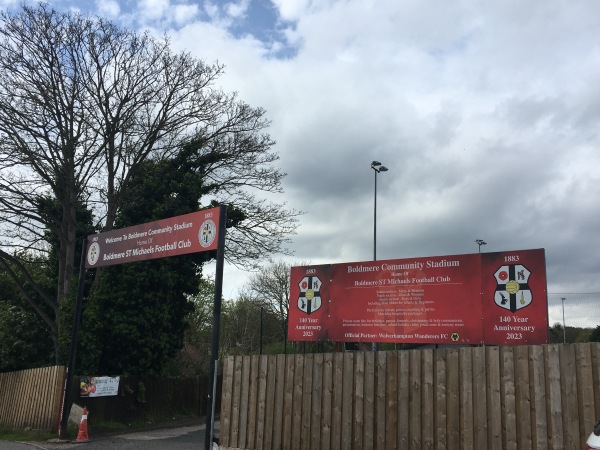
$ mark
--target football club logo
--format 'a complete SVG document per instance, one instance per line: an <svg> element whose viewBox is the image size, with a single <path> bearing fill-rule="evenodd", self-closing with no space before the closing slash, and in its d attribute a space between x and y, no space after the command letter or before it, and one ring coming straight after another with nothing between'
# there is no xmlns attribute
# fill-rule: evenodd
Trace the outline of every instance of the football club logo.
<svg viewBox="0 0 600 450"><path fill-rule="evenodd" d="M87 257L88 263L91 266L95 265L99 259L100 255L100 248L99 243L95 242L93 243L92 243L88 249Z"/></svg>
<svg viewBox="0 0 600 450"><path fill-rule="evenodd" d="M309 315L319 309L322 303L320 295L320 288L322 284L319 278L315 276L304 277L299 283L300 293L297 304L299 309L303 312Z"/></svg>
<svg viewBox="0 0 600 450"><path fill-rule="evenodd" d="M201 246L205 248L211 246L216 236L216 226L213 220L207 219L201 225L198 238L199 238L199 242Z"/></svg>
<svg viewBox="0 0 600 450"><path fill-rule="evenodd" d="M514 313L515 312L531 304L533 298L528 283L531 273L526 267L520 264L502 265L494 274L497 284L494 296L494 300L497 305Z"/></svg>

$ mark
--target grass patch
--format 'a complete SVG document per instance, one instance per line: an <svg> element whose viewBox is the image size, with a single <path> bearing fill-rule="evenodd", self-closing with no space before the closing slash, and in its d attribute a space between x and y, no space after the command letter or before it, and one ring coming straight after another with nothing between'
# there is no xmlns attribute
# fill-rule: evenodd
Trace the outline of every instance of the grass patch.
<svg viewBox="0 0 600 450"><path fill-rule="evenodd" d="M108 421L104 422L97 422L89 425L89 431L105 432L105 433L126 431L132 428L125 424L117 422Z"/></svg>
<svg viewBox="0 0 600 450"><path fill-rule="evenodd" d="M0 440L13 441L42 441L58 437L57 434L49 431L39 430L11 430L0 428Z"/></svg>
<svg viewBox="0 0 600 450"><path fill-rule="evenodd" d="M107 421L99 422L88 422L89 435L92 436L97 433L98 435L135 431L172 425L179 421L192 420L196 419L200 420L197 416L189 415L171 415L155 421L151 421L137 420L131 423L126 424L118 422ZM58 433L42 430L13 430L0 428L0 440L11 441L45 441L58 438ZM78 432L78 426L69 422L66 438L68 440L74 440Z"/></svg>
<svg viewBox="0 0 600 450"><path fill-rule="evenodd" d="M138 419L129 423L125 423L110 421L95 422L89 423L90 434L97 433L104 434L139 431L147 429L167 427L171 425L175 424L179 421L193 420L195 419L200 420L197 416L189 415L172 415L153 421Z"/></svg>

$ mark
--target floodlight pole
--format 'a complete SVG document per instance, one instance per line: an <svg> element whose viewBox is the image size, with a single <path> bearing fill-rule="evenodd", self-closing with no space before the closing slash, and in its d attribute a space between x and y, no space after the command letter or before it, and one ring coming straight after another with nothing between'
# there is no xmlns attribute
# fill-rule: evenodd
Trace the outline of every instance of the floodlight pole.
<svg viewBox="0 0 600 450"><path fill-rule="evenodd" d="M215 285L213 315L213 322L211 344L211 354L209 374L209 382L206 423L205 440L205 450L211 450L214 431L214 413L216 405L216 400L215 396L217 379L217 364L219 356L219 348L221 305L223 277L226 225L227 219L227 209L226 205L220 205L219 222L215 276Z"/></svg>
<svg viewBox="0 0 600 450"><path fill-rule="evenodd" d="M259 355L262 355L263 341L263 322L264 308L262 305L260 308L260 329L259 348Z"/></svg>
<svg viewBox="0 0 600 450"><path fill-rule="evenodd" d="M475 241L478 245L478 250L480 254L481 252L481 246L484 245L488 245L486 244L488 243L481 239L476 239Z"/></svg>
<svg viewBox="0 0 600 450"><path fill-rule="evenodd" d="M562 299L561 297L562 305L563 323L563 342L565 345L566 341L566 333L565 322L564 305L564 301L567 299L563 297Z"/></svg>
<svg viewBox="0 0 600 450"><path fill-rule="evenodd" d="M374 161L371 163L371 167L374 171L374 232L373 237L374 235L373 244L373 260L376 261L377 259L376 253L377 233L377 174L380 172L384 172L390 170L377 161Z"/></svg>
<svg viewBox="0 0 600 450"><path fill-rule="evenodd" d="M374 221L373 244L373 260L376 261L377 259L376 251L377 245L377 173L382 172L388 171L388 168L384 166L378 161L374 161L371 163L371 167L374 171ZM372 350L375 351L377 350L377 343L373 341L372 346Z"/></svg>

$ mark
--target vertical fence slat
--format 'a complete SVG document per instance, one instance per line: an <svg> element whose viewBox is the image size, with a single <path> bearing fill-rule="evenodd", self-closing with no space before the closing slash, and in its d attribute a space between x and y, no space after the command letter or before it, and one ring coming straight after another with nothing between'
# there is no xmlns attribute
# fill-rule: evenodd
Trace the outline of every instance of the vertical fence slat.
<svg viewBox="0 0 600 450"><path fill-rule="evenodd" d="M386 371L387 384L386 391L387 404L386 409L387 413L386 422L386 448L398 448L397 440L398 420L398 351L387 352Z"/></svg>
<svg viewBox="0 0 600 450"><path fill-rule="evenodd" d="M600 418L600 343L590 343L592 362L592 385L594 389L594 417Z"/></svg>
<svg viewBox="0 0 600 450"><path fill-rule="evenodd" d="M447 435L447 395L446 372L446 361L445 357L446 353L444 349L436 349L434 356L435 363L434 376L434 404L435 416L434 420L435 432L434 436L437 450L445 450L448 448L446 439Z"/></svg>
<svg viewBox="0 0 600 450"><path fill-rule="evenodd" d="M563 429L562 418L563 412L562 408L561 381L560 362L559 345L550 345L545 348L545 364L547 368L546 375L547 397L548 401L549 439L549 449L556 450L564 448L563 443Z"/></svg>
<svg viewBox="0 0 600 450"><path fill-rule="evenodd" d="M242 356L234 356L234 371L232 395L231 422L230 440L232 448L238 447L239 440L240 420L240 406L242 386L242 381L243 373L242 368L243 360Z"/></svg>
<svg viewBox="0 0 600 450"><path fill-rule="evenodd" d="M41 412L42 416L39 422L39 429L52 430L53 428L52 419L54 415L54 390L52 387L57 385L59 381L58 373L60 368L58 366L47 367L48 373L48 377L49 383L42 398Z"/></svg>
<svg viewBox="0 0 600 450"><path fill-rule="evenodd" d="M17 400L21 392L22 383L21 380L21 372L14 372L10 374L10 383L12 387L10 394L8 397L8 409L13 413L6 418L10 428L19 428L19 412L18 408L19 406Z"/></svg>
<svg viewBox="0 0 600 450"><path fill-rule="evenodd" d="M28 425L33 429L43 429L42 424L44 420L46 404L47 405L49 389L45 388L43 389L37 388L32 398L31 405L31 417ZM46 367L38 370L38 374L44 379L50 382L52 379L52 372L50 367Z"/></svg>
<svg viewBox="0 0 600 450"><path fill-rule="evenodd" d="M240 384L240 402L238 442L238 447L243 448L247 448L247 432L249 413L249 397L250 375L251 356L245 354L242 358L242 370L241 372L242 376Z"/></svg>
<svg viewBox="0 0 600 450"><path fill-rule="evenodd" d="M577 382L576 377L571 375L576 373L575 345L562 345L560 348L560 359L561 373L566 375L570 373L571 376L563 376L561 381L562 393L563 415L563 429L565 436L564 444L566 449L577 449L581 447L580 443L579 428L578 424L579 420L579 414L577 392Z"/></svg>
<svg viewBox="0 0 600 450"><path fill-rule="evenodd" d="M447 419L448 423L447 432L447 449L460 449L460 369L458 349L447 349L446 358L447 394Z"/></svg>
<svg viewBox="0 0 600 450"><path fill-rule="evenodd" d="M591 348L589 344L582 344L575 347L576 353L576 362L577 386L578 390L577 394L578 398L579 412L580 436L585 436L589 434L593 428L596 421L594 410L594 392L592 366Z"/></svg>
<svg viewBox="0 0 600 450"><path fill-rule="evenodd" d="M398 422L398 434L397 438L398 448L408 448L409 437L409 408L410 384L409 371L410 367L409 360L409 352L403 351L399 352L398 367Z"/></svg>
<svg viewBox="0 0 600 450"><path fill-rule="evenodd" d="M365 426L364 421L364 401L365 379L365 352L358 352L355 357L355 363L354 372L355 376L354 385L354 415L353 419L354 423L352 449L355 450L363 450L363 439Z"/></svg>
<svg viewBox="0 0 600 450"><path fill-rule="evenodd" d="M53 406L54 408L54 393L55 389L50 388L57 385L59 381L59 366L48 367L48 374L49 384L46 390L46 394L42 397L44 398L41 408L42 413L44 417L39 423L41 428L48 430L52 430L52 423L47 421L53 417L54 413Z"/></svg>
<svg viewBox="0 0 600 450"><path fill-rule="evenodd" d="M5 408L4 406L6 402L6 394L9 390L7 383L7 373L0 373L0 425L4 425L4 420Z"/></svg>
<svg viewBox="0 0 600 450"><path fill-rule="evenodd" d="M543 347L539 346L530 346L530 383L532 391L533 417L532 416L533 429L533 447L537 450L547 450L548 433L547 410L546 406L547 404L545 380L544 353Z"/></svg>
<svg viewBox="0 0 600 450"><path fill-rule="evenodd" d="M22 413L22 425L31 429L37 420L37 415L40 414L38 396L39 388L31 389L37 382L36 378L36 374L40 374L47 379L46 367L41 369L35 369L27 370L27 387L24 392L25 402L22 397L20 401L24 403L24 407Z"/></svg>
<svg viewBox="0 0 600 450"><path fill-rule="evenodd" d="M323 397L323 392L324 388L323 381L323 369L324 355L322 353L314 355L312 374L312 384L311 417L312 425L310 428L310 440L308 446L309 449L316 449L321 448L321 444L320 440L321 436L321 428L323 423L322 419Z"/></svg>
<svg viewBox="0 0 600 450"><path fill-rule="evenodd" d="M265 450L272 450L273 446L273 442L276 433L281 435L281 428L277 428L275 424L275 419L278 413L281 418L281 405L283 405L282 397L278 395L278 384L283 382L283 376L279 379L277 369L279 365L279 361L284 356L281 355L277 356L267 357L267 387L265 405L265 429L262 448Z"/></svg>
<svg viewBox="0 0 600 450"><path fill-rule="evenodd" d="M268 356L263 355L258 358L258 383L257 390L256 425L255 448L263 448L264 442L265 428L267 409L267 404L266 400L267 392L267 378ZM274 407L271 403L268 410L271 414ZM270 358L274 360L275 356Z"/></svg>
<svg viewBox="0 0 600 450"><path fill-rule="evenodd" d="M421 353L422 357L421 371L422 375L422 422L421 426L422 434L422 447L426 449L432 449L434 444L434 388L433 384L434 380L433 349L426 349Z"/></svg>
<svg viewBox="0 0 600 450"><path fill-rule="evenodd" d="M41 422L43 421L44 407L47 400L47 389L35 388L37 389L30 389L29 398L30 407L29 410L30 416L28 421L28 426L33 429L41 429ZM38 369L38 375L44 379L50 381L51 379L51 373L49 366L44 368Z"/></svg>
<svg viewBox="0 0 600 450"><path fill-rule="evenodd" d="M51 383L52 389L51 389L48 401L48 409L47 413L50 420L45 428L54 431L58 431L59 414L61 402L62 387L64 384L65 374L65 370L64 366L53 366L53 380Z"/></svg>
<svg viewBox="0 0 600 450"><path fill-rule="evenodd" d="M463 450L473 450L474 446L473 399L473 381L472 358L472 349L467 347L459 349L460 381L460 417L461 439L461 444L460 448Z"/></svg>
<svg viewBox="0 0 600 450"><path fill-rule="evenodd" d="M489 423L487 415L486 368L485 347L477 347L472 349L473 359L473 411L474 433L474 447L477 449L483 449L487 447L488 443L488 429Z"/></svg>
<svg viewBox="0 0 600 450"><path fill-rule="evenodd" d="M502 418L500 380L500 356L499 347L486 347L486 359L487 375L486 382L487 386L486 390L487 400L487 417L489 418L488 431L488 437L487 448L490 450L502 450Z"/></svg>
<svg viewBox="0 0 600 450"><path fill-rule="evenodd" d="M364 387L363 415L364 429L363 448L366 450L370 450L374 449L375 441L375 354L372 352L366 352L364 355L365 364Z"/></svg>
<svg viewBox="0 0 600 450"><path fill-rule="evenodd" d="M52 422L52 430L58 430L58 423L60 419L60 411L62 403L63 388L65 384L66 376L66 367L60 365L57 375L57 381L55 385L54 392L54 406L53 410L54 418Z"/></svg>
<svg viewBox="0 0 600 450"><path fill-rule="evenodd" d="M292 444L290 439L293 439L292 432L293 397L294 387L294 363L295 359L293 355L286 355L285 364L285 377L283 413L282 444L282 449L290 449ZM273 448L277 450L277 446Z"/></svg>
<svg viewBox="0 0 600 450"><path fill-rule="evenodd" d="M312 429L311 431L312 412L313 375L314 365L314 357L311 353L304 356L304 363L302 380L303 388L301 406L302 411L301 420L300 435L298 440L301 444L301 450L310 450Z"/></svg>
<svg viewBox="0 0 600 450"><path fill-rule="evenodd" d="M248 408L248 420L246 444L247 448L256 448L257 422L258 401L259 367L260 357L257 355L250 357L250 362Z"/></svg>
<svg viewBox="0 0 600 450"><path fill-rule="evenodd" d="M342 418L341 433L341 448L346 449L351 448L352 444L353 407L354 381L354 359L355 353L351 352L344 353L343 364L343 370L342 411L341 420Z"/></svg>
<svg viewBox="0 0 600 450"><path fill-rule="evenodd" d="M331 450L341 450L341 436L342 414L343 364L343 353L335 353L333 360L333 388L331 420L332 424L331 429Z"/></svg>
<svg viewBox="0 0 600 450"><path fill-rule="evenodd" d="M303 373L305 355L300 354L296 354L294 358L294 371L292 405L292 435L291 433L292 443L291 448L294 450L300 450L300 448L302 437L302 402L304 386Z"/></svg>
<svg viewBox="0 0 600 450"><path fill-rule="evenodd" d="M14 427L17 428L22 429L23 427L22 419L23 415L23 410L25 402L19 401L25 394L25 387L29 381L26 378L26 371L21 371L16 374L15 383L17 388L15 391L13 400L14 410Z"/></svg>
<svg viewBox="0 0 600 450"><path fill-rule="evenodd" d="M4 381L2 385L3 390L2 395L2 407L3 413L0 418L2 424L8 428L12 428L13 426L12 422L13 417L10 413L13 411L13 407L12 403L14 394L16 389L16 384L13 380L16 378L16 374L14 372L0 375Z"/></svg>
<svg viewBox="0 0 600 450"><path fill-rule="evenodd" d="M7 426L6 421L6 414L7 408L6 406L8 402L8 393L10 390L8 383L8 373L0 373L0 425Z"/></svg>
<svg viewBox="0 0 600 450"><path fill-rule="evenodd" d="M6 422L9 428L17 428L17 415L15 414L16 408L17 399L20 392L19 372L13 372L8 374L8 382L10 389L7 396L6 405Z"/></svg>
<svg viewBox="0 0 600 450"><path fill-rule="evenodd" d="M27 411L31 406L31 390L27 388L33 381L31 376L33 371L31 370L25 370L19 373L19 391L16 414L17 418L17 428L24 428L29 426L27 415Z"/></svg>
<svg viewBox="0 0 600 450"><path fill-rule="evenodd" d="M515 387L517 422L517 440L519 449L530 449L532 444L531 434L532 425L531 416L531 404L529 380L529 346L518 346L514 348L515 362Z"/></svg>
<svg viewBox="0 0 600 450"><path fill-rule="evenodd" d="M268 363L267 394L267 407L270 411L267 417L264 449L269 450L274 449L278 450L282 447L282 443L284 439L284 412L286 396L285 390L286 386L287 364L288 357L285 355L277 355L277 357L270 357Z"/></svg>
<svg viewBox="0 0 600 450"><path fill-rule="evenodd" d="M376 414L375 431L376 435L375 448L379 450L385 450L385 439L386 433L385 429L386 421L386 358L386 352L376 352L375 355L376 372L375 374L376 378L375 387L376 394L375 401L375 410Z"/></svg>
<svg viewBox="0 0 600 450"><path fill-rule="evenodd" d="M421 425L422 421L421 412L422 411L421 394L422 385L421 380L421 352L417 350L409 350L409 384L410 388L409 393L409 407L408 411L409 417L409 449L413 450L417 450L421 449Z"/></svg>
<svg viewBox="0 0 600 450"><path fill-rule="evenodd" d="M517 450L516 417L515 381L513 348L509 347L501 347L501 378L502 382L501 387L503 415L503 429L502 433L504 437L504 443L503 448L507 450Z"/></svg>
<svg viewBox="0 0 600 450"><path fill-rule="evenodd" d="M21 407L20 418L20 428L26 427L31 428L32 419L32 415L28 414L34 407L34 400L33 395L36 391L28 388L37 382L35 376L38 371L34 369L24 371L24 385L20 397L19 403Z"/></svg>
<svg viewBox="0 0 600 450"><path fill-rule="evenodd" d="M332 418L333 386L333 354L329 353L324 355L323 368L323 388L322 411L322 429L320 443L320 447L315 447L324 450L329 450L331 446Z"/></svg>
<svg viewBox="0 0 600 450"><path fill-rule="evenodd" d="M25 395L25 387L27 383L26 375L27 371L20 371L15 374L15 382L16 388L14 397L13 402L14 420L13 418L14 427L20 429L24 428L22 419L25 402L23 401L18 401L18 399L22 399Z"/></svg>
<svg viewBox="0 0 600 450"><path fill-rule="evenodd" d="M32 390L28 388L37 382L35 375L38 370L33 369L31 370L26 370L22 372L22 388L19 397L19 421L18 428L31 427L31 419L28 415L28 411L33 405Z"/></svg>

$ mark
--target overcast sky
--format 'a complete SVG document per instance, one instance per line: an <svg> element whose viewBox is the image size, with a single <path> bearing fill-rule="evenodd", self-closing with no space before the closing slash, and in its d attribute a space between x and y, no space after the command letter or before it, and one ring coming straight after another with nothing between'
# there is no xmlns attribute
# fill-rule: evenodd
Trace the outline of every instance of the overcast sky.
<svg viewBox="0 0 600 450"><path fill-rule="evenodd" d="M545 248L549 293L600 293L600 4L596 1L513 0L498 2L399 0L250 0L232 1L154 0L51 1L57 8L73 8L108 18L129 29L147 29L171 35L174 49L187 51L208 62L218 61L226 65L226 75L219 81L227 91L236 91L249 105L266 108L282 171L289 173L284 182L285 194L276 200L287 202L288 207L305 211L291 247L296 256L288 260L317 264L370 260L373 256L374 171L369 166L376 159L390 170L377 176L377 259L392 259L478 252L475 238L487 241L482 251ZM226 268L224 294L231 299L245 278L243 273ZM559 320L557 305L551 305L550 324ZM2 7L14 7L21 2L0 0ZM593 313L600 316L600 306L596 301Z"/></svg>

